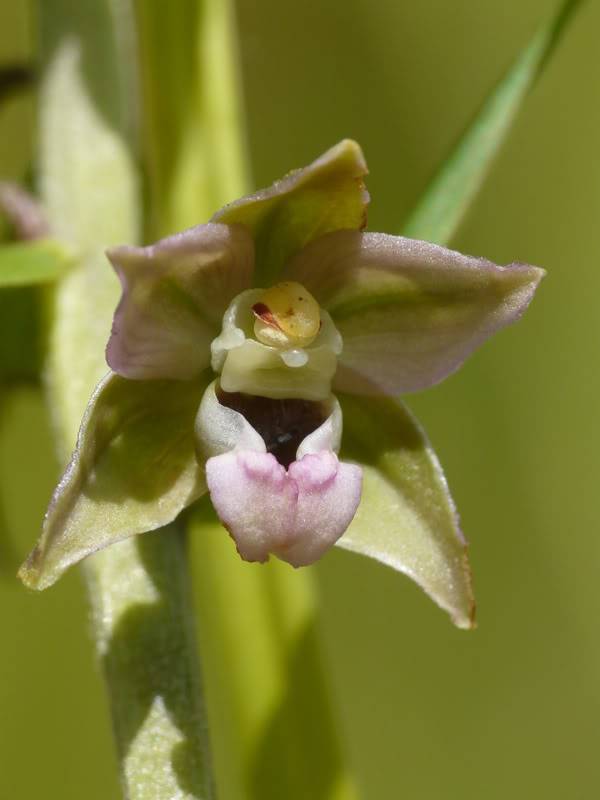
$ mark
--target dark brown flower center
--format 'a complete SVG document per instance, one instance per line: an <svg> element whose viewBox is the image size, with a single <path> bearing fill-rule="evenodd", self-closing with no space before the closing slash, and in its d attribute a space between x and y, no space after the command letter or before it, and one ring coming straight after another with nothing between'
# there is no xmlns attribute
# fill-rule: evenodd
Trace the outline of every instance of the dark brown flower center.
<svg viewBox="0 0 600 800"><path fill-rule="evenodd" d="M315 430L327 419L328 411L323 403L299 399L273 399L240 393L228 393L219 388L216 393L220 403L242 414L248 422L263 438L268 452L273 454L286 469L295 459L297 450L303 439Z"/></svg>

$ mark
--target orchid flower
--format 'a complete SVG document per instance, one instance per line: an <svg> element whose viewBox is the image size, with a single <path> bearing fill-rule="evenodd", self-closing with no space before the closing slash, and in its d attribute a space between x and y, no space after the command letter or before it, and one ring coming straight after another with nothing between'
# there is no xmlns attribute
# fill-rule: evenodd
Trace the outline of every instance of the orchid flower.
<svg viewBox="0 0 600 800"><path fill-rule="evenodd" d="M74 455L52 499L39 543L20 572L25 584L40 589L53 583L71 564L116 541L165 525L206 492L243 560L263 562L273 555L297 567L314 563L335 544L376 558L410 575L464 628L472 623L473 603L465 543L441 469L422 432L396 396L427 388L454 372L474 349L496 331L521 317L544 271L521 263L503 267L425 242L365 231L368 197L363 180L368 170L358 144L344 140L309 166L216 212L211 221L144 247L121 246L107 252L123 289L106 351L110 371L96 389L86 410Z"/></svg>

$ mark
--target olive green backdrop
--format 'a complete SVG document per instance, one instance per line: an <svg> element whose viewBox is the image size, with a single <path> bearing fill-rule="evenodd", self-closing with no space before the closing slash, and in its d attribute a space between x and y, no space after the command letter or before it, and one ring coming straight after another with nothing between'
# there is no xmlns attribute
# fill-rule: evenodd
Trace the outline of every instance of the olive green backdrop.
<svg viewBox="0 0 600 800"><path fill-rule="evenodd" d="M437 388L409 400L427 427L444 465L469 538L479 607L479 630L460 633L406 578L345 552L330 553L317 568L322 597L322 635L345 736L365 800L497 800L593 798L600 792L598 749L600 690L600 593L598 364L600 273L600 6L587 2L528 103L455 245L498 261L524 260L546 267L549 274L524 321L485 346L462 371ZM395 232L429 177L491 85L555 5L547 0L419 0L308 0L304 4L268 0L238 0L250 148L256 185L266 184L294 166L300 166L345 135L361 141L371 169L371 229ZM35 538L55 474L50 438L37 390L26 386L0 396L0 562L0 799L98 800L117 796L110 732L98 671L87 639L85 600L76 570L42 597L27 593L11 575ZM28 101L11 101L0 108L0 174L20 178L27 168L31 143L23 132L34 120ZM30 45L21 4L0 0L0 62L26 55ZM7 303L0 307L2 348L19 346L7 326Z"/></svg>

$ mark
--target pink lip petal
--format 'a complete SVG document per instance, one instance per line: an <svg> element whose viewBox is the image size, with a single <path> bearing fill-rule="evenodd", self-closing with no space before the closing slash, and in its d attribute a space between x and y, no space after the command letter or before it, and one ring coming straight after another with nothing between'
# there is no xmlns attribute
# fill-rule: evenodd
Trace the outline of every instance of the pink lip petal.
<svg viewBox="0 0 600 800"><path fill-rule="evenodd" d="M361 469L355 465L339 463L336 455L328 451L307 455L292 464L287 472L271 454L249 451L228 453L208 459L206 466L206 477L213 504L219 517L232 536L241 556L247 561L266 561L271 553L297 567L313 563L325 553L346 530L357 510L361 491Z"/></svg>
<svg viewBox="0 0 600 800"><path fill-rule="evenodd" d="M279 557L297 567L315 563L345 533L353 518L360 502L362 485L362 470L357 465L340 462L333 452L324 452L308 455L290 465L288 473L295 482L299 490L296 514L294 543L283 552L275 552Z"/></svg>
<svg viewBox="0 0 600 800"><path fill-rule="evenodd" d="M288 476L285 470L271 454L251 451L237 451L223 454L209 459L206 464L206 478L213 504L221 521L233 537L240 555L247 561L266 561L275 543L283 543L292 532L298 491L297 486Z"/></svg>

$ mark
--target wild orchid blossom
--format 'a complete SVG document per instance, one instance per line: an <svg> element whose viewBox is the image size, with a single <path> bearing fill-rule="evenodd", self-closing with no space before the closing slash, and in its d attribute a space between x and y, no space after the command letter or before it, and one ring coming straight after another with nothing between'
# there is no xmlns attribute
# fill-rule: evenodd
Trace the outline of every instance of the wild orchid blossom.
<svg viewBox="0 0 600 800"><path fill-rule="evenodd" d="M272 554L296 567L315 563L335 542L405 570L466 627L473 611L464 542L438 461L412 421L391 397L429 387L456 370L474 349L496 331L521 317L544 272L525 263L502 267L425 242L365 231L368 196L362 180L368 171L359 146L344 140L306 168L292 173L270 188L232 203L216 213L211 221L144 247L116 247L107 252L123 286L106 355L111 370L94 392L84 417L76 450L50 504L41 541L20 571L27 585L41 589L55 581L68 566L112 542L165 525L208 490L216 512L245 560L263 562ZM422 549L414 514L426 514L430 529L450 527L428 550ZM366 438L363 448L344 447L342 429L344 412L354 438ZM460 583L464 601L449 597ZM399 448L407 454L394 462Z"/></svg>

